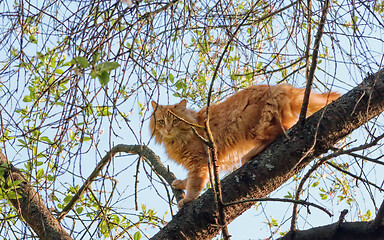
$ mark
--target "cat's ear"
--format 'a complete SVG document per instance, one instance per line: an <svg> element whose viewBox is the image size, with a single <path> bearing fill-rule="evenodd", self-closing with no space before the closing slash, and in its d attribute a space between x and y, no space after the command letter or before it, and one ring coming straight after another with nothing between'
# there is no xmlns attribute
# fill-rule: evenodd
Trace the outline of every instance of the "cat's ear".
<svg viewBox="0 0 384 240"><path fill-rule="evenodd" d="M155 101L151 101L152 108L155 110L158 106L158 105Z"/></svg>
<svg viewBox="0 0 384 240"><path fill-rule="evenodd" d="M181 102L176 105L176 107L179 107L186 108L186 106L187 102L184 98Z"/></svg>

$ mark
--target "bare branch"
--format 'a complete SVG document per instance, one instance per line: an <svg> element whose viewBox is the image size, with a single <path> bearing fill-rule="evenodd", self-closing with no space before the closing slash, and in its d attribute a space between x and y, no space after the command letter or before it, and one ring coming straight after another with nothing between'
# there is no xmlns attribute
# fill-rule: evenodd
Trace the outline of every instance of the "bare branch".
<svg viewBox="0 0 384 240"><path fill-rule="evenodd" d="M319 159L303 177L298 186L296 192L295 196L295 200L299 200L299 197L303 188L304 184L311 175L316 169L327 161L338 156L345 154L353 154L353 152L362 150L373 146L377 144L384 136L384 134L374 139L372 142L355 147L350 149L344 150L341 149L335 152L323 157ZM295 204L293 208L291 226L291 231L296 230L294 229L295 225L295 220L293 220L297 218L297 204Z"/></svg>
<svg viewBox="0 0 384 240"><path fill-rule="evenodd" d="M108 152L98 164L94 170L84 183L77 193L73 196L70 202L63 208L62 212L58 215L57 219L62 220L65 215L72 209L74 205L80 198L88 188L89 186L100 173L103 169L111 160L117 153L123 152L131 154L136 154L142 157L150 162L152 166L156 171L159 174L171 185L172 181L176 179L175 175L166 169L161 162L159 157L152 152L147 146L141 145L125 145L121 144L114 147ZM183 198L184 193L182 190L172 189L172 190L178 201Z"/></svg>
<svg viewBox="0 0 384 240"><path fill-rule="evenodd" d="M314 76L317 64L317 60L319 48L321 40L323 33L325 22L329 7L329 0L325 0L324 5L322 10L322 14L317 33L315 38L314 47L312 55L312 63L308 73L307 74L307 79L306 88L304 96L303 103L299 118L299 123L303 126L306 115L309 99L310 94ZM310 0L308 4L309 6L307 7L310 7ZM308 28L311 28L309 24ZM307 59L307 64L308 62L308 57Z"/></svg>
<svg viewBox="0 0 384 240"><path fill-rule="evenodd" d="M245 203L252 202L262 202L264 201L269 202L267 201L276 202L286 202L304 205L307 206L312 206L319 209L323 211L331 217L334 216L328 210L321 206L314 203L308 202L303 200L289 199L271 198L257 198L253 199L246 199L244 200L227 203L225 203L225 206L230 206L232 205Z"/></svg>
<svg viewBox="0 0 384 240"><path fill-rule="evenodd" d="M327 162L327 164L331 166L337 170L346 174L354 178L370 185L376 188L381 192L384 191L384 189L383 189L375 184L354 174L351 173L341 168L330 162Z"/></svg>

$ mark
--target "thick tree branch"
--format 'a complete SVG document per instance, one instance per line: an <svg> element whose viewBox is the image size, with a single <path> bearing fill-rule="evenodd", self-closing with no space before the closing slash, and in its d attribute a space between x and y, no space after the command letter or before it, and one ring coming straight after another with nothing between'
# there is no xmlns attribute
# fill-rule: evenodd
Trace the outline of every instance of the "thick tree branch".
<svg viewBox="0 0 384 240"><path fill-rule="evenodd" d="M384 71L382 70L377 73L369 76L360 84L337 100L307 119L304 126L296 125L286 133L288 137L284 135L273 143L259 155L222 180L223 202L227 203L252 198L263 198L279 187L290 178L297 173L316 157L328 151L334 144L371 119L379 115L384 109ZM210 239L219 233L213 190L208 190L195 201L183 207L173 219L156 235L151 239ZM230 206L225 209L227 221L230 222L252 206L252 202Z"/></svg>
<svg viewBox="0 0 384 240"><path fill-rule="evenodd" d="M343 222L345 214L349 211L344 210L341 214L339 221L335 223L325 226L317 227L302 231L296 231L287 233L284 237L278 239L281 240L305 240L309 239L314 240L327 240L331 239L344 240L379 240L384 239L384 226L382 221L383 217L384 206L384 202L383 202L374 220L366 222Z"/></svg>
<svg viewBox="0 0 384 240"><path fill-rule="evenodd" d="M312 228L308 230L291 232L279 240L305 240L309 239L314 240L327 240L331 239L344 240L361 240L365 239L374 240L380 240L384 239L384 228L375 228L375 227L372 221L368 222L347 222L340 225L336 223L324 226Z"/></svg>
<svg viewBox="0 0 384 240"><path fill-rule="evenodd" d="M3 177L6 183L10 180L13 183L21 180L22 182L16 186L5 186L11 191L15 191L19 196L15 199L8 199L18 211L21 215L24 221L31 227L41 240L50 240L54 239L61 240L68 240L73 239L68 234L61 226L59 222L54 217L46 206L44 202L39 195L30 184L24 174L9 163L4 155L0 151L0 162L1 168L5 168L2 166L8 165L8 169L1 169L4 173Z"/></svg>

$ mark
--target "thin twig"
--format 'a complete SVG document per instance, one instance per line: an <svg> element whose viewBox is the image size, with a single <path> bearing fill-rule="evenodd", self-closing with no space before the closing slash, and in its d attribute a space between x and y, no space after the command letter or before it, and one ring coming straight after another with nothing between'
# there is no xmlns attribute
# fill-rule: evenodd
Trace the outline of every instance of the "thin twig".
<svg viewBox="0 0 384 240"><path fill-rule="evenodd" d="M346 174L361 181L370 185L376 188L381 192L384 191L384 189L383 189L375 184L354 174L351 173L341 168L330 162L327 162L327 164L331 166L337 170Z"/></svg>
<svg viewBox="0 0 384 240"><path fill-rule="evenodd" d="M310 65L310 50L311 46L312 30L312 0L308 0L307 3L307 39L305 56L306 60L306 66L305 64L306 70L306 77L307 81L309 79Z"/></svg>
<svg viewBox="0 0 384 240"><path fill-rule="evenodd" d="M142 145L129 145L119 144L111 149L103 158L97 165L94 170L86 180L84 183L72 198L70 202L66 205L60 213L57 218L59 221L72 209L74 205L81 197L88 188L89 186L99 174L102 170L111 160L117 153L122 152L132 154L136 154L150 161L151 165L156 171L160 175L167 181L169 185L176 179L175 175L171 172L166 169L161 162L159 157L150 149L146 146ZM184 198L184 192L181 190L171 188L178 201Z"/></svg>
<svg viewBox="0 0 384 240"><path fill-rule="evenodd" d="M135 204L135 210L138 211L137 193L138 191L138 182L139 182L138 180L139 170L141 159L139 156L138 161L136 167L135 182L134 188L135 194L134 192L135 196L135 200L134 198Z"/></svg>
<svg viewBox="0 0 384 240"><path fill-rule="evenodd" d="M198 133L196 129L197 128L205 130L205 127L194 123L192 123L177 115L170 110L168 110L168 112L181 121L182 121L187 124L190 125L192 130L197 137L207 145L210 145L212 148L209 141Z"/></svg>
<svg viewBox="0 0 384 240"><path fill-rule="evenodd" d="M292 203L305 205L308 206L312 206L317 208L323 211L331 217L333 216L328 210L321 206L314 203L309 202L302 200L289 199L273 198L256 198L254 199L248 199L237 201L232 202L228 203L225 204L226 208L228 206L245 203L252 202L261 202L265 201L282 202L288 202Z"/></svg>
<svg viewBox="0 0 384 240"><path fill-rule="evenodd" d="M307 77L306 89L305 90L303 102L299 118L299 122L302 126L305 122L306 114L309 101L309 97L311 92L311 88L313 81L314 75L316 68L317 64L317 60L319 49L320 44L323 33L326 17L329 7L329 0L325 0L324 5L322 11L322 15L320 21L318 30L315 38L314 47L312 55L312 63L308 73L306 77ZM310 24L307 28L311 28ZM309 48L309 46L306 47Z"/></svg>
<svg viewBox="0 0 384 240"><path fill-rule="evenodd" d="M177 115L170 110L168 110L168 112L181 121L182 121L187 124L196 128L202 129L205 130L205 127L194 123L192 123Z"/></svg>
<svg viewBox="0 0 384 240"><path fill-rule="evenodd" d="M339 217L338 224L337 222L338 227L340 227L344 221L345 217L348 212L347 208L346 210L345 208L341 213Z"/></svg>
<svg viewBox="0 0 384 240"><path fill-rule="evenodd" d="M299 200L299 197L301 193L303 186L306 181L317 168L327 161L338 156L346 154L352 154L353 152L360 151L378 144L378 143L384 136L384 134L377 137L372 141L372 142L358 146L347 150L343 150L341 149L333 153L323 157L318 160L304 176L298 186L296 192L295 196L295 200ZM297 215L297 204L294 204L292 213L291 226L291 230L294 231L294 227L293 229L292 226L295 226Z"/></svg>

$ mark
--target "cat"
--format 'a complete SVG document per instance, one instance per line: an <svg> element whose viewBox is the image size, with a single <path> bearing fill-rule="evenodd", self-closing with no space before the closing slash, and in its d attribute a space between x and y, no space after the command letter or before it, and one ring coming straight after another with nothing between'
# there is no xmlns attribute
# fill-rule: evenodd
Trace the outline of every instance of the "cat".
<svg viewBox="0 0 384 240"><path fill-rule="evenodd" d="M241 155L241 163L244 164L264 150L271 142L291 127L297 122L301 108L305 90L296 88L287 84L275 85L255 85L240 91L229 97L225 101L210 106L210 126L214 140L216 144L219 170L228 170L233 169L239 161ZM174 105L160 105L153 101L151 103L153 111L150 121L150 128L156 142L164 145L169 158L182 165L188 170L188 177L183 180L174 180L171 184L173 188L187 190L186 197L178 202L178 207L181 208L186 204L196 199L209 179L206 146L194 133L189 122L203 127L206 114L206 106L199 111L186 108L186 99ZM339 97L339 93L333 92L318 94L311 91L307 113L307 117ZM207 137L204 130L196 128L197 132L202 136Z"/></svg>

